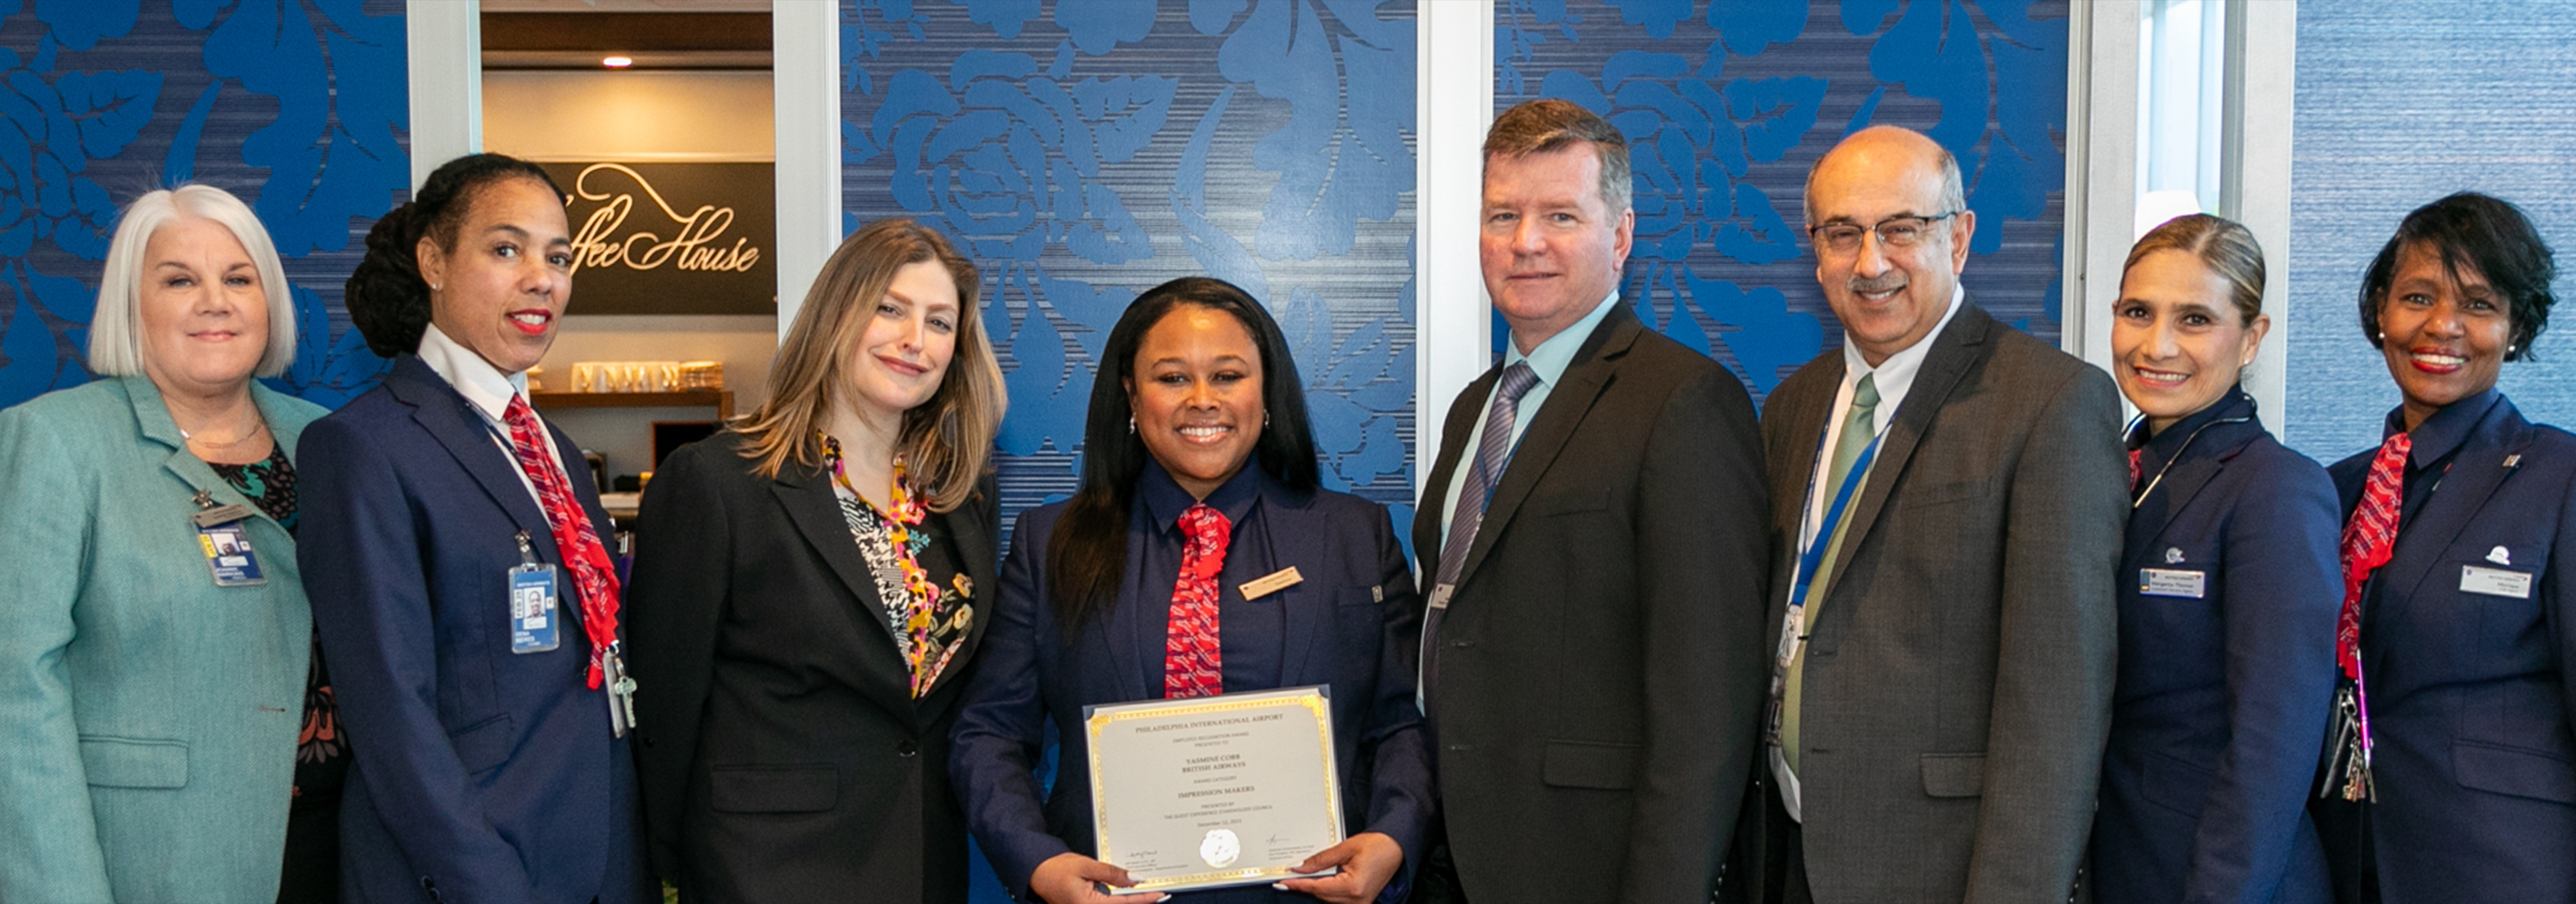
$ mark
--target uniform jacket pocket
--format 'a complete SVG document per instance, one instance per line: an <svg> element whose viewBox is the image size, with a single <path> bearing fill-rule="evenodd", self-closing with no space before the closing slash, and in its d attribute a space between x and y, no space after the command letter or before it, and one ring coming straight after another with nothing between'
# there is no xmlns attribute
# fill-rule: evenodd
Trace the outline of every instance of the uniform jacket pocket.
<svg viewBox="0 0 2576 904"><path fill-rule="evenodd" d="M1567 741L1550 741L1545 745L1543 763L1543 781L1549 786L1616 790L1633 788L1639 746L1631 744Z"/></svg>
<svg viewBox="0 0 2576 904"><path fill-rule="evenodd" d="M1938 798L1981 797L1985 753L1927 753L1920 756L1924 788L1927 795Z"/></svg>
<svg viewBox="0 0 2576 904"><path fill-rule="evenodd" d="M78 743L88 785L99 787L173 789L185 787L188 777L188 746L180 741L82 737Z"/></svg>
<svg viewBox="0 0 2576 904"><path fill-rule="evenodd" d="M2576 804L2576 764L2543 752L2460 740L2453 746L2454 766L2459 784L2464 787L2501 794L2572 804Z"/></svg>
<svg viewBox="0 0 2576 904"><path fill-rule="evenodd" d="M837 804L837 772L833 767L819 765L767 766L714 767L709 775L713 810L721 812L756 813L792 813L829 811Z"/></svg>
<svg viewBox="0 0 2576 904"><path fill-rule="evenodd" d="M450 742L456 753L463 768L470 774L479 773L499 766L508 760L514 746L513 720L505 712L449 734Z"/></svg>

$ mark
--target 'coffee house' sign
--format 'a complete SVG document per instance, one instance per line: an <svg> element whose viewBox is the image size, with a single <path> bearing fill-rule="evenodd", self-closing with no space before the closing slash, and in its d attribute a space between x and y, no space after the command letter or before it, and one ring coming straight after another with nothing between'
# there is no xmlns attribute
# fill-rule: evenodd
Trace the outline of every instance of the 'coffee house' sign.
<svg viewBox="0 0 2576 904"><path fill-rule="evenodd" d="M776 274L768 251L775 237L773 165L764 163L593 163L542 163L566 195L566 213L574 244L574 287L568 314L774 314Z"/></svg>

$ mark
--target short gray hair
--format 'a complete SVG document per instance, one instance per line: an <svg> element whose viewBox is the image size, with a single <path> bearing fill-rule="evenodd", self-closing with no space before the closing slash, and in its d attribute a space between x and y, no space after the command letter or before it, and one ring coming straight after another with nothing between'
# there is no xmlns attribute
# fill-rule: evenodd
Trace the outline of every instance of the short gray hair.
<svg viewBox="0 0 2576 904"><path fill-rule="evenodd" d="M267 302L268 340L253 375L272 378L284 372L293 361L297 343L296 316L292 292L270 237L254 213L237 197L217 187L188 183L177 188L150 192L137 199L124 211L112 239L103 270L94 319L88 335L88 368L100 376L131 376L143 373L144 353L140 325L140 291L144 282L145 253L151 236L163 226L186 217L203 218L224 225L243 246L258 273Z"/></svg>

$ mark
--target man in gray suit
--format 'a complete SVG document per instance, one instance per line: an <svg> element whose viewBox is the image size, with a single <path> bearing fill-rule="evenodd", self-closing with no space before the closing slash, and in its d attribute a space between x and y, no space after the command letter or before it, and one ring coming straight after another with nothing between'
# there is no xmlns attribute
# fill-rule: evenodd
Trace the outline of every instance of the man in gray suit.
<svg viewBox="0 0 2576 904"><path fill-rule="evenodd" d="M1576 103L1538 99L1498 116L1485 142L1480 258L1487 289L1510 328L1510 352L1454 400L1413 533L1428 599L1421 681L1447 834L1422 873L1420 901L1684 904L1708 899L1756 756L1765 662L1765 491L1754 408L1740 382L1719 364L1644 326L1617 290L1633 227L1626 142L1616 129Z"/></svg>
<svg viewBox="0 0 2576 904"><path fill-rule="evenodd" d="M2126 512L2117 392L2105 373L1990 318L1958 286L1974 227L1955 160L1928 137L1896 127L1873 127L1853 134L1817 162L1807 181L1807 221L1823 290L1845 332L1845 346L1810 361L1766 398L1763 429L1773 503L1775 652L1759 832L1747 833L1754 892L1778 902L2049 901L2067 897L2086 844L2113 694L2116 565Z"/></svg>

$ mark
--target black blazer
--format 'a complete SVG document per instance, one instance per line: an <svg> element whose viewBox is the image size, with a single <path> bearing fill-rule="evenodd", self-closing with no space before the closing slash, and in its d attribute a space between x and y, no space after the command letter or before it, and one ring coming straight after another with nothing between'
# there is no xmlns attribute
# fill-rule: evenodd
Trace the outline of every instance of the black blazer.
<svg viewBox="0 0 2576 904"><path fill-rule="evenodd" d="M1449 844L1465 893L1480 900L1688 902L1709 898L1754 758L1769 663L1765 620L1766 490L1754 410L1741 383L1718 363L1644 327L1622 302L1593 331L1532 419L1489 502L1436 638L1438 673L1425 702ZM1470 384L1453 404L1413 530L1421 574L1436 576L1450 482L1499 373L1497 367Z"/></svg>
<svg viewBox="0 0 2576 904"><path fill-rule="evenodd" d="M628 600L632 669L637 681L639 756L653 868L696 901L964 901L967 887L966 829L946 772L949 729L991 612L997 495L988 476L975 498L955 511L930 515L929 529L968 576L975 619L963 647L924 698L914 701L867 562L853 541L825 471L791 465L775 480L758 477L737 450L745 439L727 431L670 453L642 501L637 553Z"/></svg>

